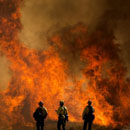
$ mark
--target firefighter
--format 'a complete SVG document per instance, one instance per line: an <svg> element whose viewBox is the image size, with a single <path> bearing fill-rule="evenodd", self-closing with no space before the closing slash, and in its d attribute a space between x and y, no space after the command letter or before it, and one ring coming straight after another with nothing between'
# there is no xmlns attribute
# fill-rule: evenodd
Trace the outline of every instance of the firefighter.
<svg viewBox="0 0 130 130"><path fill-rule="evenodd" d="M92 104L92 101L90 100L88 100L88 104L85 108L83 112L82 117L84 121L83 128L83 130L87 130L86 129L88 125L88 130L91 130L92 124L95 117L93 113L94 113L94 109L91 104Z"/></svg>
<svg viewBox="0 0 130 130"><path fill-rule="evenodd" d="M34 119L36 120L36 124L37 130L44 130L44 121L48 114L47 111L48 110L44 107L43 106L44 103L41 101L38 103L39 106L33 114Z"/></svg>
<svg viewBox="0 0 130 130"><path fill-rule="evenodd" d="M62 126L62 130L63 130L67 129L65 128L66 124L66 121L68 121L68 114L67 109L64 105L64 101L61 100L59 103L59 107L57 111L56 109L56 114L57 112L58 116L57 129L60 130L61 130L61 126Z"/></svg>

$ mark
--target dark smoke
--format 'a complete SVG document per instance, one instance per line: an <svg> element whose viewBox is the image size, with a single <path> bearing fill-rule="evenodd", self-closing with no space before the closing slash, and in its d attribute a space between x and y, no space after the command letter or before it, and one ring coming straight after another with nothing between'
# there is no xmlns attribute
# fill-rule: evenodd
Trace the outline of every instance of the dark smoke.
<svg viewBox="0 0 130 130"><path fill-rule="evenodd" d="M130 58L129 48L130 43L130 39L129 35L130 31L130 1L128 0L123 1L121 0L117 0L111 1L113 0L107 0L107 8L102 17L100 23L99 21L99 26L101 23L101 25L105 23L107 24L108 28L111 28L114 32L116 43L117 41L120 45L121 51L122 49L121 57L124 61L125 62L125 66L127 66L128 70L127 76L128 75L129 77L130 70L129 66L130 66L129 58Z"/></svg>
<svg viewBox="0 0 130 130"><path fill-rule="evenodd" d="M27 0L29 1L24 1L24 3L21 8L22 17L21 19L23 26L22 32L21 32L20 36L22 41L28 46L35 49L46 49L50 46L46 38L49 35L63 27L64 27L77 24L77 23L81 22L86 24L89 32L95 31L98 28L104 28L105 30L106 26L110 30L114 32L115 40L116 42L120 44L120 47L122 51L121 56L124 61L126 66L127 66L129 72L130 72L129 63L129 44L130 38L129 40L130 20L130 4L129 0L124 0L126 1L120 0L93 0L95 1L87 0L54 0L56 1L50 0L41 0L37 1L33 0ZM129 73L127 74L129 77Z"/></svg>
<svg viewBox="0 0 130 130"><path fill-rule="evenodd" d="M45 49L49 46L46 40L46 37L52 33L54 31L59 29L70 25L74 25L80 22L86 23L87 24L89 29L92 30L96 25L102 15L103 15L106 4L106 1L100 0L96 1L96 0L91 1L91 0L43 0L37 0L39 1L31 0L25 0L24 5L21 9L22 17L21 16L21 21L23 25L23 27L22 31L20 35L22 41L28 46L32 48L39 49Z"/></svg>

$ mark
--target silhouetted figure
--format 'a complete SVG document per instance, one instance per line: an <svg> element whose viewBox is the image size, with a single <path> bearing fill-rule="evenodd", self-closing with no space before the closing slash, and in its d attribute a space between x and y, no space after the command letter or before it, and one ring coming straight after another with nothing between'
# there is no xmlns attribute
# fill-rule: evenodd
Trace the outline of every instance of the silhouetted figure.
<svg viewBox="0 0 130 130"><path fill-rule="evenodd" d="M47 110L44 106L43 108L43 102L41 101L37 104L39 104L39 106L33 114L34 119L36 120L36 124L37 130L44 130L44 121L47 116L48 112L47 114Z"/></svg>
<svg viewBox="0 0 130 130"><path fill-rule="evenodd" d="M64 101L60 101L59 105L60 105L58 109L57 111L56 109L56 111L58 115L57 129L60 130L61 130L61 126L62 126L62 130L63 130L67 129L65 128L66 124L66 121L68 121L68 114L67 109L64 105Z"/></svg>
<svg viewBox="0 0 130 130"><path fill-rule="evenodd" d="M94 113L94 109L91 105L92 103L89 99L88 104L85 108L83 112L82 117L84 121L83 130L87 130L86 129L88 125L88 130L91 130L92 124L95 117L93 113Z"/></svg>

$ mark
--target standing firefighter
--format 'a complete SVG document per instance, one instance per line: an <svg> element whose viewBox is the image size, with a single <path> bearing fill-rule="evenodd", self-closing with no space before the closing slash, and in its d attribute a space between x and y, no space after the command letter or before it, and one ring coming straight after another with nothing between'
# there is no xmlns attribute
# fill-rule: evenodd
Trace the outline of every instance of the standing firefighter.
<svg viewBox="0 0 130 130"><path fill-rule="evenodd" d="M85 108L83 112L82 117L84 121L83 130L87 130L86 129L88 125L88 130L91 130L92 123L95 117L93 113L94 113L94 108L91 106L92 102L92 100L91 102L89 99L88 104Z"/></svg>
<svg viewBox="0 0 130 130"><path fill-rule="evenodd" d="M59 105L60 105L58 109L57 111L56 109L56 111L58 115L57 129L60 130L61 130L61 127L62 125L62 129L65 130L66 122L67 120L68 122L68 114L67 109L64 105L64 101L60 101Z"/></svg>
<svg viewBox="0 0 130 130"><path fill-rule="evenodd" d="M36 120L36 124L37 130L44 130L44 121L47 116L48 112L47 114L47 110L44 106L43 108L43 102L41 101L37 104L39 104L39 106L33 114L34 119Z"/></svg>

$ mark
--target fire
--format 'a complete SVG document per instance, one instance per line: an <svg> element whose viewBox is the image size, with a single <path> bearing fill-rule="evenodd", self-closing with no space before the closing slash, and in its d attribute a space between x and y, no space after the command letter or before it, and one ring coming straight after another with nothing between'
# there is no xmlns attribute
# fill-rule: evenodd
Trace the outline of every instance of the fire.
<svg viewBox="0 0 130 130"><path fill-rule="evenodd" d="M2 118L0 121L1 124L5 124L5 122L9 125L20 124L24 124L32 122L32 114L37 106L38 101L43 100L46 107L47 107L49 114L48 118L54 120L58 118L54 110L58 107L58 102L62 99L64 100L69 112L69 117L71 121L81 121L82 112L86 104L88 99L92 99L96 117L95 123L102 125L112 125L114 126L120 124L129 123L130 119L128 115L130 104L129 106L130 99L129 97L130 91L129 87L130 83L125 79L126 70L123 66L123 63L120 58L118 54L119 53L118 44L115 44L113 34L100 29L91 34L88 35L87 28L84 24L78 24L73 27L63 29L50 38L49 42L53 45L49 47L47 51L40 51L27 48L24 44L20 42L18 36L19 32L22 28L20 21L20 0L10 0L10 2L0 0L2 4L7 6L8 10L5 10L5 6L2 6L4 11L0 18L1 25L0 26L0 49L1 55L5 55L11 63L9 67L12 72L12 77L6 90L0 92L1 99L0 112ZM125 111L128 114L124 114L124 109Z"/></svg>

